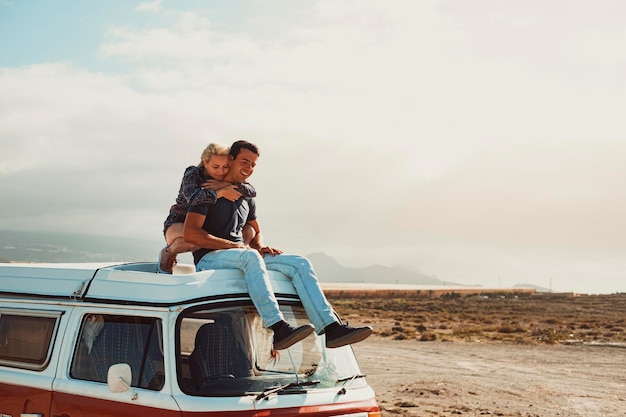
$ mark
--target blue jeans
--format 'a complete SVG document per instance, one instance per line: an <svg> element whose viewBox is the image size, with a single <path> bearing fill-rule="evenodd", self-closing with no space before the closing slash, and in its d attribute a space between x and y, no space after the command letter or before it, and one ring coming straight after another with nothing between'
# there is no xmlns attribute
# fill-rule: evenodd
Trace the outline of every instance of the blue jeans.
<svg viewBox="0 0 626 417"><path fill-rule="evenodd" d="M307 314L318 334L328 325L337 321L335 314L322 291L312 266L309 260L301 256L284 254L272 256L267 254L263 259L256 250L248 249L229 249L212 251L204 255L195 267L197 271L213 269L240 269L243 273L251 299L264 322L268 327L284 319L275 296L272 290L267 270L274 270L282 273L291 279L298 295Z"/></svg>

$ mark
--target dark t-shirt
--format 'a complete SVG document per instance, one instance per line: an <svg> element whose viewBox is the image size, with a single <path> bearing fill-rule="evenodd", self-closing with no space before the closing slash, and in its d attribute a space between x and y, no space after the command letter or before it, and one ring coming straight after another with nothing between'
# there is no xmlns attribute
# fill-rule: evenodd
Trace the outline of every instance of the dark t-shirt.
<svg viewBox="0 0 626 417"><path fill-rule="evenodd" d="M214 179L209 176L204 176L204 167L200 165L198 166L190 166L186 168L175 204L171 206L169 214L164 223L164 235L171 224L184 222L187 213L191 204L192 205L212 204L217 200L217 196L214 190L202 188L202 184L208 180ZM252 185L247 183L237 185L237 189L245 197L256 197L256 191Z"/></svg>
<svg viewBox="0 0 626 417"><path fill-rule="evenodd" d="M202 214L206 216L203 228L208 234L235 242L243 243L242 229L247 222L256 219L256 206L253 198L245 198L243 197L234 202L229 201L223 198L218 199L214 204L209 204L193 205L189 207L189 212ZM203 248L193 252L195 265L207 253L213 250Z"/></svg>

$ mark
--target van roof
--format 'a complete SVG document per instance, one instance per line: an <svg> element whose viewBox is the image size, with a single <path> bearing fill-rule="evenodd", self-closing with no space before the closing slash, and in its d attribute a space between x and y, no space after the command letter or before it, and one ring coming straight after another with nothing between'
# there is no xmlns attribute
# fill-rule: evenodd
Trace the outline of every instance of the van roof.
<svg viewBox="0 0 626 417"><path fill-rule="evenodd" d="M247 294L247 288L242 271L233 269L213 270L195 272L193 265L179 265L176 269L184 272L171 275L165 274L156 274L156 263L103 263L99 264L87 263L56 264L31 263L9 263L0 265L0 294L15 297L37 297L109 302L113 301L129 304L149 304L155 306L173 305L225 295ZM294 295L295 290L290 280L279 272L269 271L271 284L276 294Z"/></svg>

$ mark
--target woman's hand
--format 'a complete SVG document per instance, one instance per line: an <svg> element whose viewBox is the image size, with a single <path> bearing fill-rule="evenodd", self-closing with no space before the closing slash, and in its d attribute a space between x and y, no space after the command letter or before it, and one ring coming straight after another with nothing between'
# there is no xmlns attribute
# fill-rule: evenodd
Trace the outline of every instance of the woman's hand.
<svg viewBox="0 0 626 417"><path fill-rule="evenodd" d="M222 188L216 190L216 194L218 199L220 198L224 198L229 201L233 202L241 198L242 194L237 188L237 186L233 184L230 184Z"/></svg>

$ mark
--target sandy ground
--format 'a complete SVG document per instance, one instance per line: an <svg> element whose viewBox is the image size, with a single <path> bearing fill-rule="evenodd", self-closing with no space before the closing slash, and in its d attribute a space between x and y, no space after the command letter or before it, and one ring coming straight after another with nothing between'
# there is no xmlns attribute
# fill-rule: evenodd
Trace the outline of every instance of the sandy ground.
<svg viewBox="0 0 626 417"><path fill-rule="evenodd" d="M626 416L626 347L577 345L525 345L490 343L441 342L419 342L415 340L392 340L373 335L365 341L353 346L363 372L376 393L383 417L398 416L480 416L601 417Z"/></svg>

